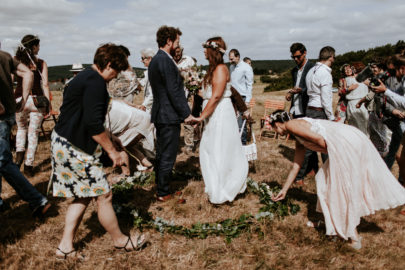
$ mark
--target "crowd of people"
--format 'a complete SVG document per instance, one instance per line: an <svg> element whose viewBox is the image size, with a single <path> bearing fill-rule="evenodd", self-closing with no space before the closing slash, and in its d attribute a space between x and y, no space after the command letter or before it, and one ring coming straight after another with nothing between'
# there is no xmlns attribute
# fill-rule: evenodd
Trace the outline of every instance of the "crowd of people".
<svg viewBox="0 0 405 270"><path fill-rule="evenodd" d="M197 60L184 54L180 43L181 31L177 28L162 25L156 33L157 51L149 48L141 50L141 59L146 69L143 79L138 79L128 61L131 52L125 46L108 43L99 47L94 56L93 65L85 69L77 63L72 66L73 77L65 85L59 118L51 135L52 193L54 197L73 198L66 212L64 232L55 254L59 258L83 258L74 248L73 241L86 209L93 198L97 203L99 221L112 238L115 248L127 251L139 250L148 243L148 236L140 233L127 236L121 232L112 204L111 179L107 179L104 167L111 166L128 176L134 169L130 163L132 157L137 164L135 171L155 171L156 199L159 203L175 199L177 203L186 203L181 191L171 189L172 173L178 152L180 135L183 126L185 153L190 155L198 146L201 169L208 201L215 205L230 202L246 189L249 166L244 150L248 137L247 122L252 120L247 106L252 98L253 74L251 59L246 56L242 62L238 49L231 49L228 53L230 68L223 61L228 48L222 37L213 37L203 43L204 54L209 64L196 92L191 88L183 74L193 72ZM292 134L297 141L293 166L280 193L273 196L274 201L282 200L293 183L303 185L307 173L314 172L317 186L318 210L323 212L327 235L336 235L350 241L353 248L361 249L361 239L356 230L362 216L371 214L380 209L392 208L405 203L405 190L389 171L402 140L405 102L404 91L405 57L400 55L392 56L389 62L395 71L394 76L385 75L383 63L372 63L366 68L348 64L341 66L342 77L339 81L339 100L336 113L332 107L333 100L331 67L335 59L335 50L328 45L320 50L318 62L313 63L307 59L307 50L303 44L295 43L290 46L291 57L297 65L292 71L293 87L284 98L292 103L289 111L276 111L270 117L270 124L278 134ZM52 204L36 190L19 170L24 161L24 174L34 176L33 164L38 141L38 129L51 110L47 63L38 57L40 39L32 34L23 38L14 58L0 50L0 75L2 90L0 94L0 172L21 197L30 204L34 216L44 216ZM15 162L12 157L9 132L17 119L17 127ZM398 159L401 176L405 175L405 149ZM135 104L133 98L143 90L143 104ZM7 211L10 207L0 199L0 211ZM321 153L323 164L319 169L317 152ZM13 78L18 84L13 90ZM388 139L389 129L393 139Z"/></svg>

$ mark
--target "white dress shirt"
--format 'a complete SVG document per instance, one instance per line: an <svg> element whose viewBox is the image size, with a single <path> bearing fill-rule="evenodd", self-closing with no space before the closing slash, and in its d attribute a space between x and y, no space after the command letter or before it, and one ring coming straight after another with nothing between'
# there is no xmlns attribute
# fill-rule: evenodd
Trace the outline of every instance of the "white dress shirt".
<svg viewBox="0 0 405 270"><path fill-rule="evenodd" d="M388 101L395 107L399 109L405 109L405 96L400 95L389 89L388 88L385 92L385 96L386 96ZM403 77L401 81L401 84L399 88L394 90L398 91L402 91L405 90L405 77Z"/></svg>
<svg viewBox="0 0 405 270"><path fill-rule="evenodd" d="M238 64L236 66L231 64L230 68L231 78L231 85L238 91L241 96L245 96L246 98L245 102L249 102L251 100L252 96L253 75L253 71L251 66L243 61L240 60Z"/></svg>
<svg viewBox="0 0 405 270"><path fill-rule="evenodd" d="M144 89L144 100L142 104L146 109L147 112L150 112L153 104L153 95L152 91L148 77L148 72L147 68L144 72L144 78L140 80L141 85Z"/></svg>
<svg viewBox="0 0 405 270"><path fill-rule="evenodd" d="M309 97L308 106L310 106L324 109L326 115L329 120L334 120L334 117L332 105L333 96L332 89L332 84L333 82L331 72L331 68L324 64L319 62L317 62L315 66L310 69L306 77L307 93Z"/></svg>

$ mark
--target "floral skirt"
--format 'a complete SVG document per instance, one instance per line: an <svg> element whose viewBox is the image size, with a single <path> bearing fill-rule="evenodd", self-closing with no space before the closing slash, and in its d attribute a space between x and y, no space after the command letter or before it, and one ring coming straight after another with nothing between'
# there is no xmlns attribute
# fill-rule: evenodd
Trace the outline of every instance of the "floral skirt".
<svg viewBox="0 0 405 270"><path fill-rule="evenodd" d="M66 139L60 136L53 130L51 147L52 157L51 156L52 170L51 179L53 186L53 197L77 197L81 198L88 197L96 197L108 193L110 189L103 167L99 159L102 153L101 146L98 146L94 154L90 155L74 146Z"/></svg>

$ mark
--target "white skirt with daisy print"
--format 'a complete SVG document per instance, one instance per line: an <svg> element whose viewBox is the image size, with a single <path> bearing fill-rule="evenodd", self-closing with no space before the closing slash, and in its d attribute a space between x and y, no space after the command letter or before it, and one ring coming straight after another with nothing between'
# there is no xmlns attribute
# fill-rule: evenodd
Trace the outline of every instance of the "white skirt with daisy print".
<svg viewBox="0 0 405 270"><path fill-rule="evenodd" d="M53 197L76 197L80 198L89 197L96 197L108 193L110 189L102 164L99 159L102 153L100 144L91 156L73 145L66 139L60 136L53 130L51 148L52 155L51 159L52 169L51 179L53 186Z"/></svg>

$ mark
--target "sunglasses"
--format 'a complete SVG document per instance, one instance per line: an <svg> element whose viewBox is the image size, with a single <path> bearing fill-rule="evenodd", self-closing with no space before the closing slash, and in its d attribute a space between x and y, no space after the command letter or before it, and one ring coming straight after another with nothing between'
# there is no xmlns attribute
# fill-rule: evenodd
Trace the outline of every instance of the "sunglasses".
<svg viewBox="0 0 405 270"><path fill-rule="evenodd" d="M303 54L298 54L300 55L291 55L292 60L293 59L297 59L296 58L298 59L299 57L300 59Z"/></svg>

